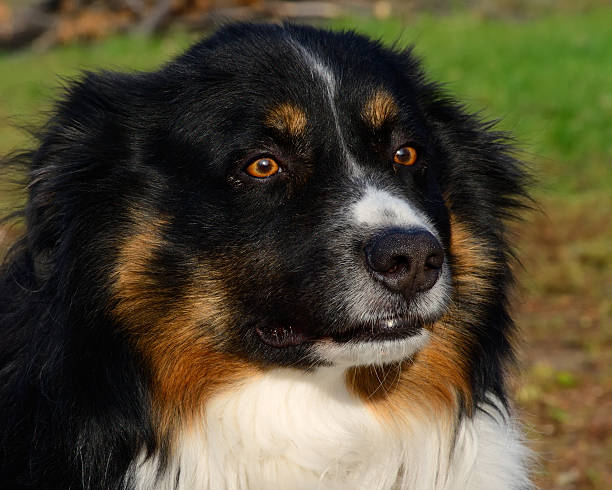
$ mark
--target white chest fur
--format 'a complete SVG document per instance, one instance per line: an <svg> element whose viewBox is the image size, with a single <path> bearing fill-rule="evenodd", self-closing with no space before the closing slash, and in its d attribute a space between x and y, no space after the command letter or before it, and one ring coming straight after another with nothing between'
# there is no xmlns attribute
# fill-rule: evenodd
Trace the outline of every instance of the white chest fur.
<svg viewBox="0 0 612 490"><path fill-rule="evenodd" d="M455 431L446 420L416 417L405 430L392 429L375 417L371 410L347 392L342 371L334 368L327 368L308 374L293 370L274 370L209 401L202 421L180 435L168 468L158 477L155 457L138 465L135 476L138 489L166 489L177 488L181 490L296 489L520 489L529 487L525 464L528 453L511 421L489 406L488 412L480 411L472 418L463 420Z"/></svg>

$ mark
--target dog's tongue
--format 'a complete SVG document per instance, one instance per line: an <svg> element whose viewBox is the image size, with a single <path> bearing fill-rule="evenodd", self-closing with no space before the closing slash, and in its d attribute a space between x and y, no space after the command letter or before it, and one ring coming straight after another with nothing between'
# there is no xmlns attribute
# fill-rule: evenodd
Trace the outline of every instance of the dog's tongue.
<svg viewBox="0 0 612 490"><path fill-rule="evenodd" d="M267 344L273 347L286 347L299 345L309 340L310 340L307 334L300 328L293 326L276 326L270 326L256 327L256 330L261 339Z"/></svg>

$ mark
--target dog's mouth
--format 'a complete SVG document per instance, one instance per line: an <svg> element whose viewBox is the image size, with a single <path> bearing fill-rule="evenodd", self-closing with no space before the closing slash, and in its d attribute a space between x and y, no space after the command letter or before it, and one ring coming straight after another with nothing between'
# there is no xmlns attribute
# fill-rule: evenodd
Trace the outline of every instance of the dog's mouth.
<svg viewBox="0 0 612 490"><path fill-rule="evenodd" d="M321 341L340 343L355 342L366 342L398 340L417 335L424 328L423 324L404 318L396 317L373 321L344 329L337 333L325 335L318 335L309 332L304 328L298 325L267 325L257 326L255 329L259 337L265 344L277 348L295 347L303 344Z"/></svg>
<svg viewBox="0 0 612 490"><path fill-rule="evenodd" d="M280 348L300 345L314 340L315 339L302 328L295 326L287 326L275 325L273 326L257 326L256 331L261 340L266 344L270 346Z"/></svg>

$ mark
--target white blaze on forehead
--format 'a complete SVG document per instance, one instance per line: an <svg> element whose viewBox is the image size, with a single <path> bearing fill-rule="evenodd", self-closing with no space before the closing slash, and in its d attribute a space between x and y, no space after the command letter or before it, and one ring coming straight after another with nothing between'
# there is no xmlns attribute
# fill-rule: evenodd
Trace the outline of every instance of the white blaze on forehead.
<svg viewBox="0 0 612 490"><path fill-rule="evenodd" d="M337 109L335 104L336 88L336 80L334 75L330 69L318 58L312 53L302 46L296 43L296 48L306 62L307 65L313 74L323 81L327 97L333 117L336 129L341 142L345 150L346 150L343 134L340 127L339 119Z"/></svg>
<svg viewBox="0 0 612 490"><path fill-rule="evenodd" d="M393 195L386 191L368 186L362 198L353 205L353 217L358 224L374 227L421 227L426 229L435 235L436 234L428 219L420 212L411 206L409 202Z"/></svg>
<svg viewBox="0 0 612 490"><path fill-rule="evenodd" d="M360 170L348 149L340 123L338 112L335 101L337 94L337 84L335 76L329 67L320 59L314 54L293 39L294 47L305 61L313 75L313 79L316 77L322 81L325 88L327 101L328 101L335 127L343 154L354 175L361 175Z"/></svg>

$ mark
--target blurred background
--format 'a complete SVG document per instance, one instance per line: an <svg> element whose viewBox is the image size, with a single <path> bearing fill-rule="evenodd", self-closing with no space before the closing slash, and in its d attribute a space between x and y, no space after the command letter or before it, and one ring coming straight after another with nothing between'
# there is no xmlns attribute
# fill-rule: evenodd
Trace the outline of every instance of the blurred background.
<svg viewBox="0 0 612 490"><path fill-rule="evenodd" d="M612 2L608 0L438 0L372 1L162 0L0 0L0 156L33 143L24 128L41 124L63 82L85 69L152 70L225 21L243 20L308 22L337 29L352 28L389 43L414 44L430 74L472 109L501 120L499 126L515 135L538 180L534 193L539 207L515 228L522 265L516 267L520 282L515 297L516 317L522 332L521 363L513 388L532 448L540 455L536 481L544 489L612 489L612 201ZM0 185L0 208L9 209L22 203L24 194L8 185L8 175ZM0 225L0 254L20 232L20 224Z"/></svg>

